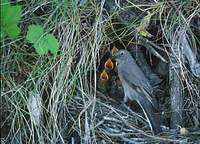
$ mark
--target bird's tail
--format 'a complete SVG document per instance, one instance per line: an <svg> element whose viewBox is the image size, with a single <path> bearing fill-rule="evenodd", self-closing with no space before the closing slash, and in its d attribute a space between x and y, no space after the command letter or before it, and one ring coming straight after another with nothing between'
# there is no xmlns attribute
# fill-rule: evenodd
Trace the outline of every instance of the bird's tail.
<svg viewBox="0 0 200 144"><path fill-rule="evenodd" d="M148 121L150 127L154 134L157 134L161 132L162 131L161 128L160 117L158 112L149 100L144 98L144 96L142 100L141 98L138 102L144 113Z"/></svg>

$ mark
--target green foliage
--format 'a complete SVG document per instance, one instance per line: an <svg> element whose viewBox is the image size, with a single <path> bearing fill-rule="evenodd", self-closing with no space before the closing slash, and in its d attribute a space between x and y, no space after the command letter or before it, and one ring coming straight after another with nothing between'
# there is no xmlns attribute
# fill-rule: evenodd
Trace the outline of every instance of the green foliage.
<svg viewBox="0 0 200 144"><path fill-rule="evenodd" d="M18 24L21 18L22 7L17 5L15 6L11 6L8 0L1 0L1 11L0 9L1 15L1 38L5 37L7 35L12 38L17 38L17 37L20 33L21 31L19 27L18 28Z"/></svg>
<svg viewBox="0 0 200 144"><path fill-rule="evenodd" d="M32 43L36 51L39 55L43 55L48 53L49 50L52 54L56 55L59 47L59 44L56 38L51 34L46 34L43 32L43 28L41 26L37 25L30 25L28 29L27 36L28 37L26 37L29 42Z"/></svg>
<svg viewBox="0 0 200 144"><path fill-rule="evenodd" d="M43 33L43 28L41 26L35 25L31 25L28 27L27 40L29 40L30 43L36 43L39 38L41 37L44 32Z"/></svg>

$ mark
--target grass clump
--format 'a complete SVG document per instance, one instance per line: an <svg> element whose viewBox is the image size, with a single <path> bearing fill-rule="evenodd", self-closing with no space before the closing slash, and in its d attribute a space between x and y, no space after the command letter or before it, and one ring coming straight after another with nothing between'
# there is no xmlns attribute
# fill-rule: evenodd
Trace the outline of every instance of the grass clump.
<svg viewBox="0 0 200 144"><path fill-rule="evenodd" d="M123 91L117 76L115 69L110 74L109 81L103 82L99 79L104 63L110 56L110 47L114 46L134 51L133 47L141 48L146 57L147 62L151 69L157 71L153 62L160 62L160 58L166 59L169 63L171 52L170 48L176 47L180 48L180 36L178 31L184 31L188 41L189 45L196 44L195 58L187 63L197 65L199 58L199 53L200 41L198 36L199 30L194 21L199 21L197 10L198 12L199 7L196 1L186 2L175 2L171 4L167 2L133 2L125 0L123 4L116 1L95 1L54 0L50 1L25 1L11 2L10 8L18 6L22 9L21 16L21 20L15 21L15 27L20 28L22 33L17 33L15 39L9 34L1 39L1 133L1 141L7 143L99 143L142 142L157 143L162 141L173 142L197 142L199 115L199 84L198 71L196 71L196 76L182 60L182 56L175 58L181 71L180 75L181 79L184 98L184 111L188 124L184 125L190 130L189 135L182 135L172 130L166 130L164 133L157 136L152 135L146 121L140 112L136 113L129 107L120 103L120 96L123 96ZM163 118L168 124L171 112L169 107L170 98L168 90L170 86L168 82L169 75L160 72L161 77L164 77L166 92L164 96L159 98L164 114ZM149 18L145 21L145 16ZM1 2L1 6L5 3ZM189 118L192 114L193 118ZM191 41L191 36L194 41ZM152 54L145 54L148 52Z"/></svg>

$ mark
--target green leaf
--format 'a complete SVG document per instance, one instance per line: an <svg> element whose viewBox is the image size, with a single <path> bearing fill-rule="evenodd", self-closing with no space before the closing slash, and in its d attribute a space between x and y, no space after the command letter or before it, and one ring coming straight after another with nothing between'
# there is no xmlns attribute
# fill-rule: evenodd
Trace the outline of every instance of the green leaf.
<svg viewBox="0 0 200 144"><path fill-rule="evenodd" d="M9 0L1 0L1 8L1 12L4 11L2 9L5 8L10 7L10 3ZM1 14L2 14L3 13L1 13Z"/></svg>
<svg viewBox="0 0 200 144"><path fill-rule="evenodd" d="M37 53L41 55L47 54L48 53L48 49L52 54L56 55L59 47L59 44L56 38L51 34L47 34L47 35L41 38L40 40L35 43L34 44L34 48L35 48Z"/></svg>
<svg viewBox="0 0 200 144"><path fill-rule="evenodd" d="M1 27L5 34L12 38L16 38L20 33L21 31L19 27L17 26L21 18L21 12L22 7L17 5L15 6L11 6L8 0L1 0L1 11L0 9L1 13Z"/></svg>
<svg viewBox="0 0 200 144"><path fill-rule="evenodd" d="M146 30L143 30L139 31L139 33L140 35L145 37L149 37L149 38L153 36Z"/></svg>
<svg viewBox="0 0 200 144"><path fill-rule="evenodd" d="M14 25L9 25L5 30L5 31L9 37L13 38L17 38L17 37L21 31L21 30L18 26Z"/></svg>
<svg viewBox="0 0 200 144"><path fill-rule="evenodd" d="M39 55L43 55L48 53L49 50L52 54L56 55L59 47L59 44L56 38L51 34L44 34L43 32L43 28L41 26L37 25L30 25L28 28L28 30L26 38L30 43L33 43L33 45L36 51Z"/></svg>
<svg viewBox="0 0 200 144"><path fill-rule="evenodd" d="M6 35L4 31L3 30L2 25L1 27L1 31L0 29L1 33L1 38L2 40L5 36Z"/></svg>
<svg viewBox="0 0 200 144"><path fill-rule="evenodd" d="M0 37L2 40L5 36L4 30L3 32L1 29L1 37Z"/></svg>
<svg viewBox="0 0 200 144"><path fill-rule="evenodd" d="M47 41L43 38L41 38L38 42L34 43L34 47L36 51L39 55L43 55L48 53Z"/></svg>
<svg viewBox="0 0 200 144"><path fill-rule="evenodd" d="M17 25L21 18L21 6L5 6L7 7L3 7L2 10L2 20L4 25L13 25L13 24Z"/></svg>
<svg viewBox="0 0 200 144"><path fill-rule="evenodd" d="M10 5L9 0L1 0L1 5L5 5L6 4Z"/></svg>
<svg viewBox="0 0 200 144"><path fill-rule="evenodd" d="M27 37L26 35L27 40L31 43L35 43L42 37L43 33L43 28L41 26L37 25L30 25L28 28Z"/></svg>
<svg viewBox="0 0 200 144"><path fill-rule="evenodd" d="M44 38L46 41L46 46L50 51L52 54L56 55L59 47L59 44L56 38L51 34L47 34Z"/></svg>

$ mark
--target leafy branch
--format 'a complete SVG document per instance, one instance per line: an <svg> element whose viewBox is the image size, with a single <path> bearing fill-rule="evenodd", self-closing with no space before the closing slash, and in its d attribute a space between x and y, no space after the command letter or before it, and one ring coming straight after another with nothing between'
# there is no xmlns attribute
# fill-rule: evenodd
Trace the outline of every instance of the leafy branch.
<svg viewBox="0 0 200 144"><path fill-rule="evenodd" d="M9 36L11 38L18 38L16 37L20 34L21 30L18 26L18 24L21 18L22 7L18 5L12 6L10 4L8 0L1 0L1 11L0 9L1 15L1 19L0 17L1 23L1 39L6 36Z"/></svg>
<svg viewBox="0 0 200 144"><path fill-rule="evenodd" d="M28 28L27 36L26 37L29 42L32 43L36 51L39 55L43 55L48 53L49 50L52 54L56 55L59 47L59 44L57 40L54 36L53 34L48 34L44 33L44 31L42 27L38 25L30 25Z"/></svg>

